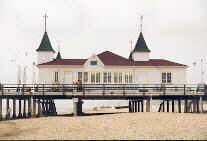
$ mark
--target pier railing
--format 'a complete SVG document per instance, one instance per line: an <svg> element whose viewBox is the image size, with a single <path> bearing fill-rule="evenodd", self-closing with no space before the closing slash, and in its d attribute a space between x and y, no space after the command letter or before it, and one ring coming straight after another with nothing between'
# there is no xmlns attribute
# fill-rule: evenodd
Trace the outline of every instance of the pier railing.
<svg viewBox="0 0 207 141"><path fill-rule="evenodd" d="M205 95L207 91L207 89L206 85L188 84L0 84L0 95L123 95L121 96L130 95Z"/></svg>

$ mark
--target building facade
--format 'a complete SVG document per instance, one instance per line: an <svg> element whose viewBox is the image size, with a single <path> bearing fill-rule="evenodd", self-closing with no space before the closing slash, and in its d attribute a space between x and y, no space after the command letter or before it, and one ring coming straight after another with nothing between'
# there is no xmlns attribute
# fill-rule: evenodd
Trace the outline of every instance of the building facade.
<svg viewBox="0 0 207 141"><path fill-rule="evenodd" d="M138 39L134 48L129 54L129 58L126 58L109 51L105 51L98 54L94 54L87 59L65 59L61 57L61 53L58 51L57 55L54 59L55 51L50 42L47 32L45 32L39 47L36 51L37 53L38 83L53 84L72 84L79 80L84 84L186 84L186 72L187 66L183 64L178 63L163 59L150 59L150 50L147 46L142 32L140 32Z"/></svg>

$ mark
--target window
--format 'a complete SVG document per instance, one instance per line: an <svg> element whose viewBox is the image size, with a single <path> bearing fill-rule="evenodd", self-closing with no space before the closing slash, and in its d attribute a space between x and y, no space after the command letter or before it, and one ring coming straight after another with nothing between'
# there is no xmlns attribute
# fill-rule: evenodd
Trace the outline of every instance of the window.
<svg viewBox="0 0 207 141"><path fill-rule="evenodd" d="M104 83L107 83L107 72L104 72L103 77Z"/></svg>
<svg viewBox="0 0 207 141"><path fill-rule="evenodd" d="M122 74L123 73L119 72L119 83L122 83Z"/></svg>
<svg viewBox="0 0 207 141"><path fill-rule="evenodd" d="M114 83L118 83L118 73L116 72L114 72Z"/></svg>
<svg viewBox="0 0 207 141"><path fill-rule="evenodd" d="M163 72L162 75L162 83L171 83L172 82L171 73L172 72Z"/></svg>
<svg viewBox="0 0 207 141"><path fill-rule="evenodd" d="M88 81L88 72L84 72L84 82L87 83Z"/></svg>
<svg viewBox="0 0 207 141"><path fill-rule="evenodd" d="M167 75L167 83L171 83L172 79L171 81L171 72L168 72Z"/></svg>
<svg viewBox="0 0 207 141"><path fill-rule="evenodd" d="M82 72L78 72L78 80L82 81Z"/></svg>
<svg viewBox="0 0 207 141"><path fill-rule="evenodd" d="M111 72L108 72L108 83L111 83Z"/></svg>
<svg viewBox="0 0 207 141"><path fill-rule="evenodd" d="M95 83L95 73L93 71L91 74L91 83Z"/></svg>
<svg viewBox="0 0 207 141"><path fill-rule="evenodd" d="M128 73L125 73L125 83L128 83L129 81L129 77Z"/></svg>
<svg viewBox="0 0 207 141"><path fill-rule="evenodd" d="M95 66L93 65L97 65L97 61L95 60L96 61L92 60L94 61L90 61L90 65Z"/></svg>
<svg viewBox="0 0 207 141"><path fill-rule="evenodd" d="M96 83L100 83L100 72L97 72L96 75Z"/></svg>
<svg viewBox="0 0 207 141"><path fill-rule="evenodd" d="M129 73L129 83L133 83L133 80L132 73Z"/></svg>
<svg viewBox="0 0 207 141"><path fill-rule="evenodd" d="M58 82L59 81L58 76L58 72L55 72L55 82Z"/></svg>

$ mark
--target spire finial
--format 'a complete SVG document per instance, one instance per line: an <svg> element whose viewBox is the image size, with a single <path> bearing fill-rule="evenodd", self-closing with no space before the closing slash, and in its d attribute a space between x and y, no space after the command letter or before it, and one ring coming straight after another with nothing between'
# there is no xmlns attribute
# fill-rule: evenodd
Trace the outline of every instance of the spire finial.
<svg viewBox="0 0 207 141"><path fill-rule="evenodd" d="M132 52L132 48L133 42L132 40L128 41L130 42L130 52Z"/></svg>
<svg viewBox="0 0 207 141"><path fill-rule="evenodd" d="M140 32L142 32L143 24L143 15L140 15Z"/></svg>
<svg viewBox="0 0 207 141"><path fill-rule="evenodd" d="M45 12L44 17L43 15L45 22L44 20L45 24L45 33L46 31L47 19L48 17L46 13Z"/></svg>

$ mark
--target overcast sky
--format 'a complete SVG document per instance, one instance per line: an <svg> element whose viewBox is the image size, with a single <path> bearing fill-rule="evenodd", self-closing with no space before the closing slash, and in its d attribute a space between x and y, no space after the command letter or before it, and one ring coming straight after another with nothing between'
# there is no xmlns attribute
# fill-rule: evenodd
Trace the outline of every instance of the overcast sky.
<svg viewBox="0 0 207 141"><path fill-rule="evenodd" d="M150 58L155 59L163 58L189 65L188 74L189 83L200 81L200 59L207 57L207 0L17 0L0 0L0 46L1 50L0 61L1 70L0 77L0 82L16 82L17 76L17 64L26 64L28 67L28 77L31 77L31 63L36 60L36 54L35 50L39 45L44 32L44 21L43 16L46 12L48 16L47 29L53 48L57 50L59 44L61 48L61 53L64 58L88 58L94 53L98 54L103 51L108 50L128 58L130 50L130 39L135 45L139 32L139 18L140 14L144 14L143 29L143 33L148 46L151 51ZM197 62L197 66L193 67L193 62ZM29 56L24 56L26 51Z"/></svg>

